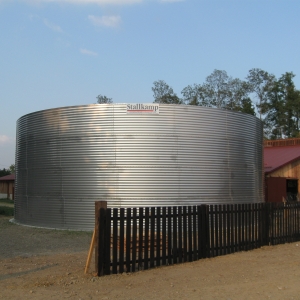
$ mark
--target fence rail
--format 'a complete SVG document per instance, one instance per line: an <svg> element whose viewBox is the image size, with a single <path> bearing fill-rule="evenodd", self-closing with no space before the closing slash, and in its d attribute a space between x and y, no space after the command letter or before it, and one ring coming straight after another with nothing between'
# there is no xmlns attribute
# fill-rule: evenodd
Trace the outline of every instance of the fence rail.
<svg viewBox="0 0 300 300"><path fill-rule="evenodd" d="M300 138L290 138L288 139L270 140L265 140L264 142L264 146L267 147L285 146L300 145Z"/></svg>
<svg viewBox="0 0 300 300"><path fill-rule="evenodd" d="M258 248L265 245L273 245L289 242L300 241L300 203L267 203L187 206L131 208L107 208L106 202L96 202L96 268L98 276L143 270L160 266L193 261L203 258L211 257Z"/></svg>

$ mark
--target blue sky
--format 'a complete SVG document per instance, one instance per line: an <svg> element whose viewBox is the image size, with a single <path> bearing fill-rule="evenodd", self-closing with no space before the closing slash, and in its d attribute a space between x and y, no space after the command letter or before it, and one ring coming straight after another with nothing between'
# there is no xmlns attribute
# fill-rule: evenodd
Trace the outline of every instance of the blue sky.
<svg viewBox="0 0 300 300"><path fill-rule="evenodd" d="M179 96L182 89L190 84L203 83L206 77L212 73L214 69L225 70L230 76L244 79L251 68L260 68L278 77L288 71L294 71L296 87L300 89L300 69L299 58L300 40L298 34L300 27L300 0L294 0L150 0L0 0L0 167L7 167L14 162L16 121L25 114L40 110L57 107L95 103L97 94L102 94L112 98L115 103L153 103L152 85L155 80L165 80Z"/></svg>

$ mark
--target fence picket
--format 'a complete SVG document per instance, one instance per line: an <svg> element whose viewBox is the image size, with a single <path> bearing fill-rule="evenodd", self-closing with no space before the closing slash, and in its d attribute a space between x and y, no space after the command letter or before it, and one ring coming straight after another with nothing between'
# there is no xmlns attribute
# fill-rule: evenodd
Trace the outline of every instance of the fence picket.
<svg viewBox="0 0 300 300"><path fill-rule="evenodd" d="M155 207L151 207L151 213L150 220L151 224L150 233L150 268L153 268L154 266L154 258L155 240Z"/></svg>
<svg viewBox="0 0 300 300"><path fill-rule="evenodd" d="M130 260L131 253L130 249L131 243L131 208L127 208L126 211L126 272L130 272Z"/></svg>
<svg viewBox="0 0 300 300"><path fill-rule="evenodd" d="M201 228L202 224L202 214L201 216L202 211L201 206L197 206L197 247L198 251L197 254L197 259L203 258L203 252L201 240L202 236L202 232Z"/></svg>
<svg viewBox="0 0 300 300"><path fill-rule="evenodd" d="M145 210L145 233L144 250L144 269L147 270L149 265L149 254L148 256L149 248L149 207L146 207Z"/></svg>
<svg viewBox="0 0 300 300"><path fill-rule="evenodd" d="M187 208L185 205L183 208L183 261L186 262L187 262L187 255L188 251L187 244Z"/></svg>
<svg viewBox="0 0 300 300"><path fill-rule="evenodd" d="M110 273L110 267L111 259L110 261L111 253L111 210L112 209L108 208L105 211L105 229L104 248L104 269L105 275L109 275Z"/></svg>
<svg viewBox="0 0 300 300"><path fill-rule="evenodd" d="M167 249L168 249L167 255L168 259L168 264L171 265L172 263L172 229L171 225L172 223L171 212L172 208L170 207L168 207L168 212L167 216L168 224L168 245Z"/></svg>
<svg viewBox="0 0 300 300"><path fill-rule="evenodd" d="M192 217L193 215L193 261L197 260L197 207L195 206L193 206Z"/></svg>
<svg viewBox="0 0 300 300"><path fill-rule="evenodd" d="M238 222L238 205L236 204L234 204L234 209L233 207L234 213L234 229L235 227L234 238L235 243L234 246L234 252L238 252L239 250L239 245L238 247L239 242L239 238L237 237L239 237Z"/></svg>
<svg viewBox="0 0 300 300"><path fill-rule="evenodd" d="M228 253L234 253L234 215L233 210L234 206L232 205L228 205L229 215L229 225L230 229L229 236L230 234L229 242L229 246L230 252Z"/></svg>
<svg viewBox="0 0 300 300"><path fill-rule="evenodd" d="M218 256L219 254L219 233L218 235L219 229L219 221L218 206L216 205L212 211L213 213L212 218L211 222L212 220L212 242L214 242L214 248L212 245L212 256Z"/></svg>
<svg viewBox="0 0 300 300"><path fill-rule="evenodd" d="M118 260L118 211L117 209L113 209L113 259L112 257L113 261L112 272L113 274L117 274Z"/></svg>
<svg viewBox="0 0 300 300"><path fill-rule="evenodd" d="M120 208L120 236L119 241L120 239L119 252L119 273L123 273L124 271L124 208Z"/></svg>
<svg viewBox="0 0 300 300"><path fill-rule="evenodd" d="M177 258L178 254L177 256L178 249L177 244L178 239L177 241L177 207L174 206L173 209L173 241L173 246L172 250L173 258L173 262L175 265L178 261Z"/></svg>
<svg viewBox="0 0 300 300"><path fill-rule="evenodd" d="M166 219L167 221L166 214L166 207L163 207L162 210L162 265L166 265L166 245L167 241L166 236Z"/></svg>
<svg viewBox="0 0 300 300"><path fill-rule="evenodd" d="M214 237L215 237L215 224L217 220L217 217L214 210L216 209L216 207L210 206L208 206L208 221L207 219L208 225L208 233L209 247L207 250L208 257L214 257L215 255L215 251L216 245Z"/></svg>
<svg viewBox="0 0 300 300"><path fill-rule="evenodd" d="M182 236L182 208L180 205L178 208L178 262L181 263L182 263L183 258L182 243Z"/></svg>
<svg viewBox="0 0 300 300"><path fill-rule="evenodd" d="M105 220L106 218L105 209L101 207L100 209L99 220L100 218L99 224L98 239L99 251L100 255L98 255L98 276L103 276L105 273L105 248L104 244L105 240L105 227L106 223Z"/></svg>
<svg viewBox="0 0 300 300"><path fill-rule="evenodd" d="M187 215L188 219L188 261L191 262L192 260L192 221L191 206L188 206L188 217Z"/></svg>
<svg viewBox="0 0 300 300"><path fill-rule="evenodd" d="M136 250L137 242L137 210L138 209L134 208L132 210L132 272L135 272L136 268L136 258L137 248Z"/></svg>
<svg viewBox="0 0 300 300"><path fill-rule="evenodd" d="M161 233L161 227L160 223L161 218L160 211L160 207L157 207L156 227L156 266L160 266L160 261L161 257L160 253L161 243L161 236L160 231Z"/></svg>
<svg viewBox="0 0 300 300"><path fill-rule="evenodd" d="M139 208L139 217L138 215L139 223L139 234L138 241L139 245L138 260L138 270L142 270L143 264L143 251L144 237L144 233L143 229L144 229L143 223L144 219L144 210L143 208Z"/></svg>
<svg viewBox="0 0 300 300"><path fill-rule="evenodd" d="M225 255L226 253L226 239L227 235L226 220L227 215L226 212L226 205L221 205L221 209L222 213L221 212L222 218L222 227L220 231L222 232L221 236L222 246L222 255Z"/></svg>

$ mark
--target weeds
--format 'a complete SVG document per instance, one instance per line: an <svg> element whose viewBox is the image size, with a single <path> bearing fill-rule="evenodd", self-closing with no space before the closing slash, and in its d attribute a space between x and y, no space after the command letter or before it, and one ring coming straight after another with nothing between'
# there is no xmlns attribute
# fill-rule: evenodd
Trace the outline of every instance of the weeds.
<svg viewBox="0 0 300 300"><path fill-rule="evenodd" d="M14 214L14 209L13 207L1 206L0 207L0 215L9 216L13 216Z"/></svg>

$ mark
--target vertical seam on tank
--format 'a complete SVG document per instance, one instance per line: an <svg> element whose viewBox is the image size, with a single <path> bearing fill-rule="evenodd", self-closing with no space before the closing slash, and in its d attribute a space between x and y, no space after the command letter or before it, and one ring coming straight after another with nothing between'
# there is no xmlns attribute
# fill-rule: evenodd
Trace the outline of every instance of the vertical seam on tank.
<svg viewBox="0 0 300 300"><path fill-rule="evenodd" d="M62 143L61 128L61 121L59 116L58 123L58 127L59 145L59 160L60 178L60 198L62 201L63 208L62 211L62 220L63 228L65 225L65 203L63 195L63 177L61 163L62 147Z"/></svg>
<svg viewBox="0 0 300 300"><path fill-rule="evenodd" d="M178 146L179 148L178 139L177 123L176 120L176 106L173 106L173 114L174 134L176 141L176 165L175 163L176 168L178 184L177 183L178 189L178 195L181 200L181 188L180 184L181 180L181 168L179 167L178 160Z"/></svg>
<svg viewBox="0 0 300 300"><path fill-rule="evenodd" d="M28 115L26 118L26 218L25 218L27 223L28 220L28 212L29 214L28 205Z"/></svg>
<svg viewBox="0 0 300 300"><path fill-rule="evenodd" d="M117 198L117 179L116 162L116 145L115 128L114 122L115 116L115 106L114 104L112 105L113 111L113 115L112 113L113 118L112 127L113 132L112 133L114 149L114 168L113 168L115 183L114 191L115 195L113 196L116 200Z"/></svg>
<svg viewBox="0 0 300 300"><path fill-rule="evenodd" d="M227 143L226 141L227 147L227 164L228 170L229 188L229 196L231 201L233 201L232 190L232 178L230 163L230 149L229 144L228 123L228 114L230 114L226 111L226 137Z"/></svg>

